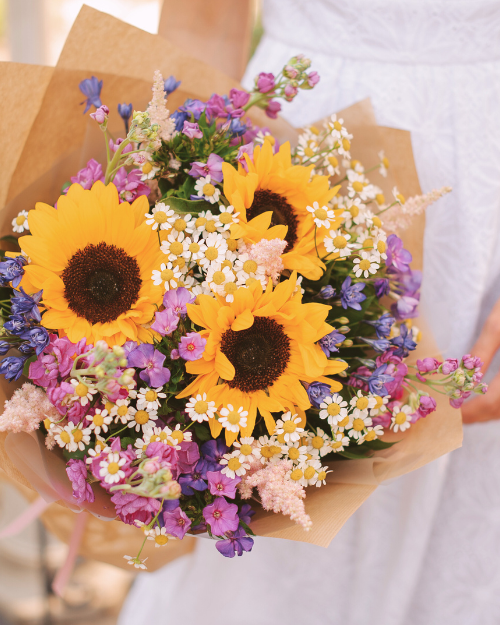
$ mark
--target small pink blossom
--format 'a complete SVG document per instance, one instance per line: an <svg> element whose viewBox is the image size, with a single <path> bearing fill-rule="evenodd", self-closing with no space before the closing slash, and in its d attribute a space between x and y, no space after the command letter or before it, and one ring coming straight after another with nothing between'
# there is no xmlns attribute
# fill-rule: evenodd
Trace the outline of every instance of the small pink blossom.
<svg viewBox="0 0 500 625"><path fill-rule="evenodd" d="M181 338L178 348L180 356L185 360L192 361L200 359L204 352L207 341L197 333L192 332Z"/></svg>
<svg viewBox="0 0 500 625"><path fill-rule="evenodd" d="M98 108L97 108L95 112L90 114L90 117L96 121L100 125L101 125L108 121L109 109L106 105L102 105Z"/></svg>
<svg viewBox="0 0 500 625"><path fill-rule="evenodd" d="M203 134L199 127L198 123L192 122L184 121L183 131L181 132L191 139L199 139L203 137Z"/></svg>

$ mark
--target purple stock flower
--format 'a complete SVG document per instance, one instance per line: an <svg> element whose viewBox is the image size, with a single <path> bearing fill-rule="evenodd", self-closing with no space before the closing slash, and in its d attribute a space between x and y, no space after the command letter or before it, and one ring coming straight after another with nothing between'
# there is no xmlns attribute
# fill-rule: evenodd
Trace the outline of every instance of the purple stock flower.
<svg viewBox="0 0 500 625"><path fill-rule="evenodd" d="M404 357L408 356L409 352L415 349L417 345L413 340L408 328L405 324L400 326L400 335L391 339L390 343L398 348L394 351L394 355Z"/></svg>
<svg viewBox="0 0 500 625"><path fill-rule="evenodd" d="M85 190L90 190L95 182L100 181L104 182L104 177L101 164L94 159L90 159L87 163L86 167L79 171L76 176L71 177L71 182L80 184Z"/></svg>
<svg viewBox="0 0 500 625"><path fill-rule="evenodd" d="M176 81L175 77L172 75L165 79L164 82L164 89L166 93L167 96L174 92L180 85L182 81Z"/></svg>
<svg viewBox="0 0 500 625"><path fill-rule="evenodd" d="M248 552L251 551L254 543L253 539L247 535L243 528L239 528L234 532L226 532L227 539L216 541L216 548L223 556L232 558L237 552L238 556L242 556L244 551Z"/></svg>
<svg viewBox="0 0 500 625"><path fill-rule="evenodd" d="M13 287L17 288L21 281L22 277L25 273L24 266L28 261L22 256L18 256L14 258L7 258L2 262L0 264L0 273L2 286L7 286L11 282Z"/></svg>
<svg viewBox="0 0 500 625"><path fill-rule="evenodd" d="M123 167L121 167L116 174L113 182L118 190L119 196L121 201L132 202L138 197L143 195L148 196L151 190L148 185L141 181L142 173L141 169L134 169L129 172Z"/></svg>
<svg viewBox="0 0 500 625"><path fill-rule="evenodd" d="M210 527L213 535L222 536L229 531L234 531L239 527L238 507L237 505L228 503L224 497L217 497L214 502L203 509L203 516L206 522Z"/></svg>
<svg viewBox="0 0 500 625"><path fill-rule="evenodd" d="M367 286L362 282L352 285L352 277L347 276L342 285L340 294L342 307L346 309L350 307L356 310L361 310L360 303L366 299L366 296L361 291Z"/></svg>
<svg viewBox="0 0 500 625"><path fill-rule="evenodd" d="M378 320L372 321L364 320L364 322L370 325L375 329L377 337L381 339L384 339L389 337L392 326L396 320L388 313L384 313Z"/></svg>
<svg viewBox="0 0 500 625"><path fill-rule="evenodd" d="M313 71L308 74L307 81L307 83L310 88L312 88L320 81L320 77L318 73L315 71Z"/></svg>
<svg viewBox="0 0 500 625"><path fill-rule="evenodd" d="M157 350L150 344L142 344L128 354L128 362L129 366L142 369L139 377L151 387L156 388L164 386L170 380L170 373L169 369L163 366L166 356Z"/></svg>
<svg viewBox="0 0 500 625"><path fill-rule="evenodd" d="M227 117L226 102L223 97L222 97L217 94L213 94L207 102L206 105L206 111L207 117L211 120L215 119L219 117Z"/></svg>
<svg viewBox="0 0 500 625"><path fill-rule="evenodd" d="M38 322L41 322L41 314L38 306L43 294L43 290L31 296L25 293L25 292L22 286L19 291L14 291L13 297L11 299L11 311L13 315L24 315L28 318L31 318Z"/></svg>
<svg viewBox="0 0 500 625"><path fill-rule="evenodd" d="M454 372L458 368L459 364L457 359L446 359L441 366L441 371L444 375L448 375Z"/></svg>
<svg viewBox="0 0 500 625"><path fill-rule="evenodd" d="M267 93L275 88L275 78L274 74L270 73L261 72L258 76L256 80L256 87L260 93Z"/></svg>
<svg viewBox="0 0 500 625"><path fill-rule="evenodd" d="M416 412L413 414L411 420L413 424L421 418L425 418L429 414L435 411L437 406L435 399L427 395L422 395L420 398L419 406Z"/></svg>
<svg viewBox="0 0 500 625"><path fill-rule="evenodd" d="M183 125L182 133L191 139L199 139L203 137L203 134L199 127L198 123L194 122L189 122L186 120Z"/></svg>
<svg viewBox="0 0 500 625"><path fill-rule="evenodd" d="M412 260L412 256L410 252L403 248L403 242L397 235L391 234L387 239L387 247L386 254L387 252L386 266L389 268L393 268L401 272L408 272L410 269L409 264Z"/></svg>
<svg viewBox="0 0 500 625"><path fill-rule="evenodd" d="M319 340L319 344L322 350L328 358L333 353L340 351L337 345L342 343L346 337L336 330L335 330L330 333Z"/></svg>
<svg viewBox="0 0 500 625"><path fill-rule="evenodd" d="M273 100L268 103L268 105L265 110L266 115L272 119L276 119L278 114L281 110L281 104L278 102Z"/></svg>
<svg viewBox="0 0 500 625"><path fill-rule="evenodd" d="M324 383L318 382L312 382L307 389L307 393L309 400L314 407L319 408L321 404L326 396L330 395L331 391L330 385Z"/></svg>
<svg viewBox="0 0 500 625"><path fill-rule="evenodd" d="M178 288L167 291L163 298L163 304L166 309L170 309L177 315L183 318L187 315L187 310L186 305L195 302L195 297L184 287L178 287Z"/></svg>
<svg viewBox="0 0 500 625"><path fill-rule="evenodd" d="M208 487L212 495L228 497L232 499L235 497L237 484L241 481L241 477L231 478L229 477L219 471L207 471Z"/></svg>
<svg viewBox="0 0 500 625"><path fill-rule="evenodd" d="M204 352L207 340L203 338L197 333L192 332L181 338L178 348L180 356L185 360L190 361L194 361L200 359Z"/></svg>
<svg viewBox="0 0 500 625"><path fill-rule="evenodd" d="M94 502L94 494L90 484L88 484L86 480L87 476L87 469L84 461L82 460L70 459L67 463L66 468L66 472L70 481L71 481L73 490L73 496L79 505L86 501L90 502Z"/></svg>
<svg viewBox="0 0 500 625"><path fill-rule="evenodd" d="M389 294L390 290L390 285L389 280L385 278L375 280L373 284L375 291L376 297L379 299Z"/></svg>
<svg viewBox="0 0 500 625"><path fill-rule="evenodd" d="M80 90L86 98L86 100L82 101L81 104L86 104L85 109L83 112L85 114L91 106L94 106L97 110L101 105L100 95L103 84L103 80L99 81L94 75L92 78L82 80L79 84L79 88Z"/></svg>
<svg viewBox="0 0 500 625"><path fill-rule="evenodd" d="M428 357L422 360L418 359L416 364L419 372L421 373L425 373L437 370L441 363L441 362L434 358Z"/></svg>
<svg viewBox="0 0 500 625"><path fill-rule="evenodd" d="M367 380L367 382L370 393L383 397L389 394L387 389L386 384L394 381L394 377L386 374L388 366L387 364L383 364L376 369Z"/></svg>
<svg viewBox="0 0 500 625"><path fill-rule="evenodd" d="M192 441L183 441L180 445L181 449L177 451L178 461L178 469L180 473L187 474L193 471L200 458L199 448L196 442Z"/></svg>
<svg viewBox="0 0 500 625"><path fill-rule="evenodd" d="M115 506L116 512L122 522L130 525L134 525L134 521L140 521L146 524L150 523L152 519L158 512L160 508L160 502L158 499L139 496L131 493L126 493L118 491L110 498Z"/></svg>
<svg viewBox="0 0 500 625"><path fill-rule="evenodd" d="M250 525L252 516L254 516L255 512L252 508L250 504L245 503L240 509L239 512L239 517L241 521L247 525Z"/></svg>
<svg viewBox="0 0 500 625"><path fill-rule="evenodd" d="M109 108L105 105L101 105L101 106L97 108L95 112L90 114L90 117L93 119L100 125L104 124L107 121L109 113Z"/></svg>
<svg viewBox="0 0 500 625"><path fill-rule="evenodd" d="M166 529L167 533L179 539L183 539L185 535L191 526L191 521L180 507L177 507L173 510L163 512L163 522Z"/></svg>
<svg viewBox="0 0 500 625"><path fill-rule="evenodd" d="M239 163L244 167L245 171L248 171L248 165L245 156L246 153L252 160L253 156L254 145L252 141L239 147L237 158L238 163Z"/></svg>
<svg viewBox="0 0 500 625"><path fill-rule="evenodd" d="M151 329L156 331L163 336L170 336L177 328L179 322L179 318L172 309L167 308L160 312L155 312L155 322L151 325Z"/></svg>
<svg viewBox="0 0 500 625"><path fill-rule="evenodd" d="M240 110L247 104L250 98L250 94L248 92L238 89L232 88L229 93L229 99L231 103L235 110ZM232 112L233 116L235 111L234 111ZM241 112L244 114L244 111Z"/></svg>
<svg viewBox="0 0 500 625"><path fill-rule="evenodd" d="M214 180L220 183L223 179L222 166L224 159L215 153L211 153L208 158L206 163L200 162L191 162L191 170L187 173L195 178L203 177L210 175L212 180Z"/></svg>
<svg viewBox="0 0 500 625"><path fill-rule="evenodd" d="M15 381L19 379L23 371L24 365L26 358L22 357L10 357L3 358L0 364L0 375L4 375L6 380L11 381Z"/></svg>

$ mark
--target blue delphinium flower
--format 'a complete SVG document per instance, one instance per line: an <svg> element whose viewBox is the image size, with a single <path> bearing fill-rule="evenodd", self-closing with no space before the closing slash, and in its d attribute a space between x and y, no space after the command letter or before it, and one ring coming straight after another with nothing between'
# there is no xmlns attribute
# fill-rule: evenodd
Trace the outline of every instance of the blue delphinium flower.
<svg viewBox="0 0 500 625"><path fill-rule="evenodd" d="M376 351L382 353L388 350L391 346L390 341L384 338L378 339L371 339L364 337L360 337L362 341L368 344L373 347Z"/></svg>
<svg viewBox="0 0 500 625"><path fill-rule="evenodd" d="M326 300L333 298L335 295L336 291L331 285L327 285L323 287L322 287L319 293L319 297Z"/></svg>
<svg viewBox="0 0 500 625"><path fill-rule="evenodd" d="M226 539L217 541L215 546L220 553L226 557L233 558L236 552L240 557L244 551L248 552L252 550L254 542L252 538L248 536L243 528L240 527L233 532L226 532Z"/></svg>
<svg viewBox="0 0 500 625"><path fill-rule="evenodd" d="M0 341L0 355L5 355L9 350L11 348L11 344L6 341Z"/></svg>
<svg viewBox="0 0 500 625"><path fill-rule="evenodd" d="M11 281L13 287L17 288L25 272L24 267L28 260L22 256L18 256L14 258L7 258L2 262L0 262L0 280L2 286L7 286Z"/></svg>
<svg viewBox="0 0 500 625"><path fill-rule="evenodd" d="M129 130L129 121L133 111L133 107L132 103L128 104L124 103L122 104L118 104L118 112L120 116L123 120L125 125L126 133L127 135Z"/></svg>
<svg viewBox="0 0 500 625"><path fill-rule="evenodd" d="M80 91L86 96L86 100L82 101L81 104L86 104L85 109L83 113L85 114L91 106L94 106L97 110L102 104L100 97L101 90L103 85L103 80L99 81L94 75L91 79L85 79L79 83L79 87Z"/></svg>
<svg viewBox="0 0 500 625"><path fill-rule="evenodd" d="M19 379L23 371L24 365L26 358L20 357L6 357L1 361L0 366L0 374L5 376L6 380L11 381L15 381Z"/></svg>
<svg viewBox="0 0 500 625"><path fill-rule="evenodd" d="M388 365L385 363L376 369L366 381L368 385L370 393L377 395L381 397L386 396L388 392L385 384L394 381L394 379L392 376L385 374Z"/></svg>
<svg viewBox="0 0 500 625"><path fill-rule="evenodd" d="M314 407L319 408L321 404L326 396L330 395L331 389L329 385L324 383L318 382L313 382L308 386L307 392L309 400Z"/></svg>
<svg viewBox="0 0 500 625"><path fill-rule="evenodd" d="M347 276L342 285L340 294L342 307L346 309L350 307L356 310L361 310L360 302L364 301L366 297L361 291L365 288L365 284L361 282L351 286L352 280L350 276Z"/></svg>
<svg viewBox="0 0 500 625"><path fill-rule="evenodd" d="M28 323L24 316L20 315L11 315L8 320L4 325L4 329L10 333L16 336L21 336L29 327Z"/></svg>
<svg viewBox="0 0 500 625"><path fill-rule="evenodd" d="M24 289L20 286L20 291L15 291L13 296L11 299L11 312L15 315L25 315L28 319L31 318L38 322L41 322L41 314L38 306L43 294L43 290L40 291L32 296L25 293Z"/></svg>
<svg viewBox="0 0 500 625"><path fill-rule="evenodd" d="M377 279L373 284L375 291L376 297L379 299L389 294L390 290L390 285L389 280L385 278Z"/></svg>
<svg viewBox="0 0 500 625"><path fill-rule="evenodd" d="M408 356L409 352L415 349L417 345L416 342L413 341L411 333L410 334L408 328L404 323L400 327L400 335L391 339L390 343L398 348L394 351L394 355L404 358Z"/></svg>
<svg viewBox="0 0 500 625"><path fill-rule="evenodd" d="M247 125L242 122L240 118L232 119L229 127L229 131L234 137L238 137L243 135L247 130Z"/></svg>
<svg viewBox="0 0 500 625"><path fill-rule="evenodd" d="M182 81L176 81L175 77L171 75L171 76L164 80L164 89L166 93L167 96L174 92L180 85Z"/></svg>
<svg viewBox="0 0 500 625"><path fill-rule="evenodd" d="M26 340L28 345L35 350L37 356L41 354L44 349L50 342L50 337L48 331L44 328L39 326L35 326L23 334L22 338Z"/></svg>
<svg viewBox="0 0 500 625"><path fill-rule="evenodd" d="M368 324L374 327L378 338L382 339L387 338L390 334L391 328L395 321L394 317L388 313L384 313L378 320L374 321L363 320Z"/></svg>
<svg viewBox="0 0 500 625"><path fill-rule="evenodd" d="M325 336L319 340L319 344L321 348L327 357L330 357L331 354L339 351L337 345L343 342L346 337L340 333L336 329L329 334Z"/></svg>

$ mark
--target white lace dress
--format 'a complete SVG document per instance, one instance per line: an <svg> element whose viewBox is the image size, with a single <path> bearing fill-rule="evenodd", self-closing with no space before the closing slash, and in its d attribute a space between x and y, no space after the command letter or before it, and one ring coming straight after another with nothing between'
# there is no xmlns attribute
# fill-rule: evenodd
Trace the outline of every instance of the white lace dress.
<svg viewBox="0 0 500 625"><path fill-rule="evenodd" d="M322 80L312 92L302 92L293 104L285 106L284 115L296 126L307 124L370 96L380 124L410 130L421 184L424 191L450 184L455 191L430 209L426 234L423 303L441 348L447 355L460 357L473 343L485 317L500 294L500 2L496 0L264 0L265 35L247 71L247 86L258 71L277 71L293 55L301 51L310 57ZM258 538L252 553L228 561L219 555L210 541L200 540L196 552L155 573L140 575L123 609L119 625L145 624L276 625L301 622L310 625L489 625L500 623L500 421L466 427L463 448L448 457L379 489L346 524L327 550L305 544Z"/></svg>

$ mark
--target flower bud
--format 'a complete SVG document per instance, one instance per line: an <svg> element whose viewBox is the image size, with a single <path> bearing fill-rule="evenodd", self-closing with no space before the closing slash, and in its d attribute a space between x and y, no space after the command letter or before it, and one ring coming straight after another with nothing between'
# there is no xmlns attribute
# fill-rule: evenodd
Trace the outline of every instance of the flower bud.
<svg viewBox="0 0 500 625"><path fill-rule="evenodd" d="M344 317L337 318L335 321L340 324L346 325L345 324L349 323L349 319L348 318L344 316Z"/></svg>

